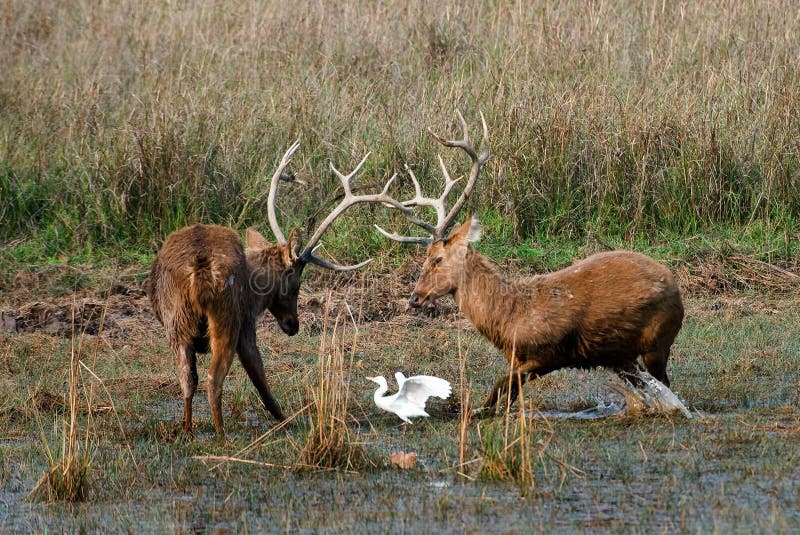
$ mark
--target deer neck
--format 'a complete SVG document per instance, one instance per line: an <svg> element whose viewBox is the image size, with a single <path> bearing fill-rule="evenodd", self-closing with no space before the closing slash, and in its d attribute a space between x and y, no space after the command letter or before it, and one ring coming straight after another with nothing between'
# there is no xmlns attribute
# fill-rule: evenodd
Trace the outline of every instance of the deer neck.
<svg viewBox="0 0 800 535"><path fill-rule="evenodd" d="M508 321L511 308L510 304L514 299L512 287L509 281L491 261L470 247L468 250L462 275L454 295L455 300L461 312L466 316L479 332L485 336L498 348L503 349L504 332Z"/></svg>

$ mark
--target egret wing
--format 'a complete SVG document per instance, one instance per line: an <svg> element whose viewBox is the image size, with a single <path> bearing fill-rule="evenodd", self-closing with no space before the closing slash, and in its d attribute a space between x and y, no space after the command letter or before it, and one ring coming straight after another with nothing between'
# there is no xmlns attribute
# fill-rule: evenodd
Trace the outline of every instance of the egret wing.
<svg viewBox="0 0 800 535"><path fill-rule="evenodd" d="M398 386L398 390L402 390L402 386L406 379L405 375L401 372L399 372L399 371L395 373L395 378Z"/></svg>
<svg viewBox="0 0 800 535"><path fill-rule="evenodd" d="M438 397L442 399L447 399L451 393L451 387L449 382L443 379L431 376L420 375L406 378L401 387L399 394L403 397L411 402L423 407L429 397L434 396Z"/></svg>

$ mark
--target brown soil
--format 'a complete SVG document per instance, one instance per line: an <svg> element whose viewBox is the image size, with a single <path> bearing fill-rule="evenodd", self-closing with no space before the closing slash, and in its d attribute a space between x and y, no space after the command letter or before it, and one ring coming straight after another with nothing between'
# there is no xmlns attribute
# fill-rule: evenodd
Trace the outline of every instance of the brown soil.
<svg viewBox="0 0 800 535"><path fill-rule="evenodd" d="M137 267L139 273L132 277L133 268L115 276L107 273L89 271L92 283L85 285L106 288L101 291L83 289L58 297L46 298L38 297L52 292L53 282L61 276L60 271L20 272L13 276L9 291L0 293L0 333L26 333L37 332L54 336L70 337L75 333L91 336L103 335L109 337L124 338L161 331L142 288L141 267ZM405 323L425 322L427 317L442 315L450 321L459 320L453 299L440 299L436 309L423 310L409 309L407 299L418 273L418 266L410 262L388 275L380 277L367 273L336 274L313 270L302 289L298 305L301 323L306 330L317 331L322 329L326 310L348 310L357 323L399 321ZM786 269L740 255L705 257L702 262L687 262L674 269L684 296L691 298L687 304L689 314L700 315L728 309L733 313L752 311L777 311L788 296L796 296L800 287L800 276L797 269ZM266 313L260 321L260 329L278 328Z"/></svg>
<svg viewBox="0 0 800 535"><path fill-rule="evenodd" d="M162 328L153 314L149 301L140 286L115 284L110 291L98 292L83 290L69 295L44 299L31 299L28 287L20 287L0 298L0 333L41 333L53 336L70 337L76 334L90 337L99 335L116 338L128 338L147 333L160 332ZM397 276L380 278L352 277L344 281L319 276L308 281L301 292L298 304L301 323L307 330L318 331L322 329L326 310L349 310L356 323L391 321L402 315L406 321L416 321L437 312L429 310L408 310L407 297L414 282ZM260 320L260 328L277 328L267 312ZM438 311L455 312L454 302L440 304Z"/></svg>

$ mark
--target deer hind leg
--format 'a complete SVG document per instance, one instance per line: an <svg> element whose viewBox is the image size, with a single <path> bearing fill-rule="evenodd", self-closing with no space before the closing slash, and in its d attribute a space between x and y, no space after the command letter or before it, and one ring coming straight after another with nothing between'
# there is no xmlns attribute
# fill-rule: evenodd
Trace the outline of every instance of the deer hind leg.
<svg viewBox="0 0 800 535"><path fill-rule="evenodd" d="M198 383L198 377L196 367L196 354L194 348L191 344L176 344L174 350L179 381L183 395L184 403L184 415L183 430L190 435L192 432L192 402L193 396L197 389Z"/></svg>
<svg viewBox="0 0 800 535"><path fill-rule="evenodd" d="M611 369L623 380L631 384L636 388L642 388L646 385L642 380L639 372L642 371L641 367L636 360L620 365L616 366Z"/></svg>
<svg viewBox="0 0 800 535"><path fill-rule="evenodd" d="M268 386L264 369L263 362L255 342L254 336L248 336L243 334L238 350L239 358L251 381L255 386L264 405L271 414L279 421L286 420L279 405L272 395Z"/></svg>
<svg viewBox="0 0 800 535"><path fill-rule="evenodd" d="M670 381L666 369L669 356L669 349L649 352L642 355L642 360L646 369L651 375L668 387L670 386Z"/></svg>
<svg viewBox="0 0 800 535"><path fill-rule="evenodd" d="M212 356L208 371L208 382L207 391L213 424L217 433L222 436L224 432L221 401L223 382L229 371L235 351L237 333L233 333L230 328L223 328L209 317L209 334Z"/></svg>
<svg viewBox="0 0 800 535"><path fill-rule="evenodd" d="M496 408L498 401L508 399L509 403L508 408L510 408L516 400L520 393L522 387L527 380L545 375L554 370L540 366L536 361L527 361L516 367L496 381L483 405L483 411L491 411Z"/></svg>
<svg viewBox="0 0 800 535"><path fill-rule="evenodd" d="M649 325L642 331L641 350L642 363L649 373L664 384L669 387L670 383L667 373L667 365L672 345L681 327L683 314L683 309L679 299L652 318Z"/></svg>

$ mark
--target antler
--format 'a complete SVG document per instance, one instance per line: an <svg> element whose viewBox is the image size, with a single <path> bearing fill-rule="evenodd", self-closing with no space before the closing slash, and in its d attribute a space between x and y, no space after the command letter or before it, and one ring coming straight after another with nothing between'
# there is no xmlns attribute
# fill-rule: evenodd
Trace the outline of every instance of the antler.
<svg viewBox="0 0 800 535"><path fill-rule="evenodd" d="M411 221L423 226L430 227L426 223L416 218L411 213L411 208L391 197L388 192L396 178L396 174L391 177L380 193L365 195L353 195L350 182L354 176L358 173L371 153L367 153L353 171L347 175L342 174L331 162L330 167L339 178L345 191L345 197L322 222L308 242L304 250L298 255L297 260L307 263L313 263L325 268L342 271L355 270L369 263L372 258L355 265L346 266L332 263L318 257L314 254L321 245L316 245L329 226L345 211L352 206L359 203L381 203L398 209ZM272 177L267 209L269 223L277 242L282 245L286 245L287 241L278 224L275 212L275 201L278 184L278 180L303 182L295 178L293 174L284 172L301 143L298 138L286 151Z"/></svg>
<svg viewBox="0 0 800 535"><path fill-rule="evenodd" d="M445 186L442 195L437 198L423 197L420 185L411 169L406 165L405 167L414 185L416 197L402 202L403 207L426 206L434 208L437 214L437 223L435 227L410 216L410 212L403 212L404 216L416 225L421 227L430 233L431 237L403 236L389 232L375 224L377 230L390 239L405 243L419 243L428 244L445 236L448 229L452 224L471 193L483 165L491 155L488 134L488 129L484 116L480 113L483 135L482 143L483 151L478 155L469 138L468 127L465 120L460 112L456 111L463 128L463 140L447 140L428 130L438 142L447 147L460 148L466 152L472 161L472 167L467 181L463 191L448 213L445 216L445 202L453 186L462 179L452 180L440 155L438 157L441 169L444 176Z"/></svg>
<svg viewBox="0 0 800 535"><path fill-rule="evenodd" d="M309 240L305 248L298 258L303 261L313 263L323 267L340 271L347 271L357 269L369 263L372 259L367 260L356 265L346 266L335 264L315 256L315 251L321 246L316 244L328 228L342 213L352 206L359 203L382 203L398 209L413 220L422 223L410 214L411 209L387 194L397 175L393 175L385 185L380 193L361 195L353 195L351 188L351 180L358 173L371 153L367 153L353 171L346 175L339 171L331 161L330 166L332 171L339 177L345 193L344 197L340 202L322 222Z"/></svg>
<svg viewBox="0 0 800 535"><path fill-rule="evenodd" d="M269 224L277 242L281 245L285 245L287 241L278 224L275 212L275 200L278 184L278 180L291 181L295 180L294 175L283 172L291 161L292 157L301 144L299 138L286 151L272 177L267 206L268 218Z"/></svg>

